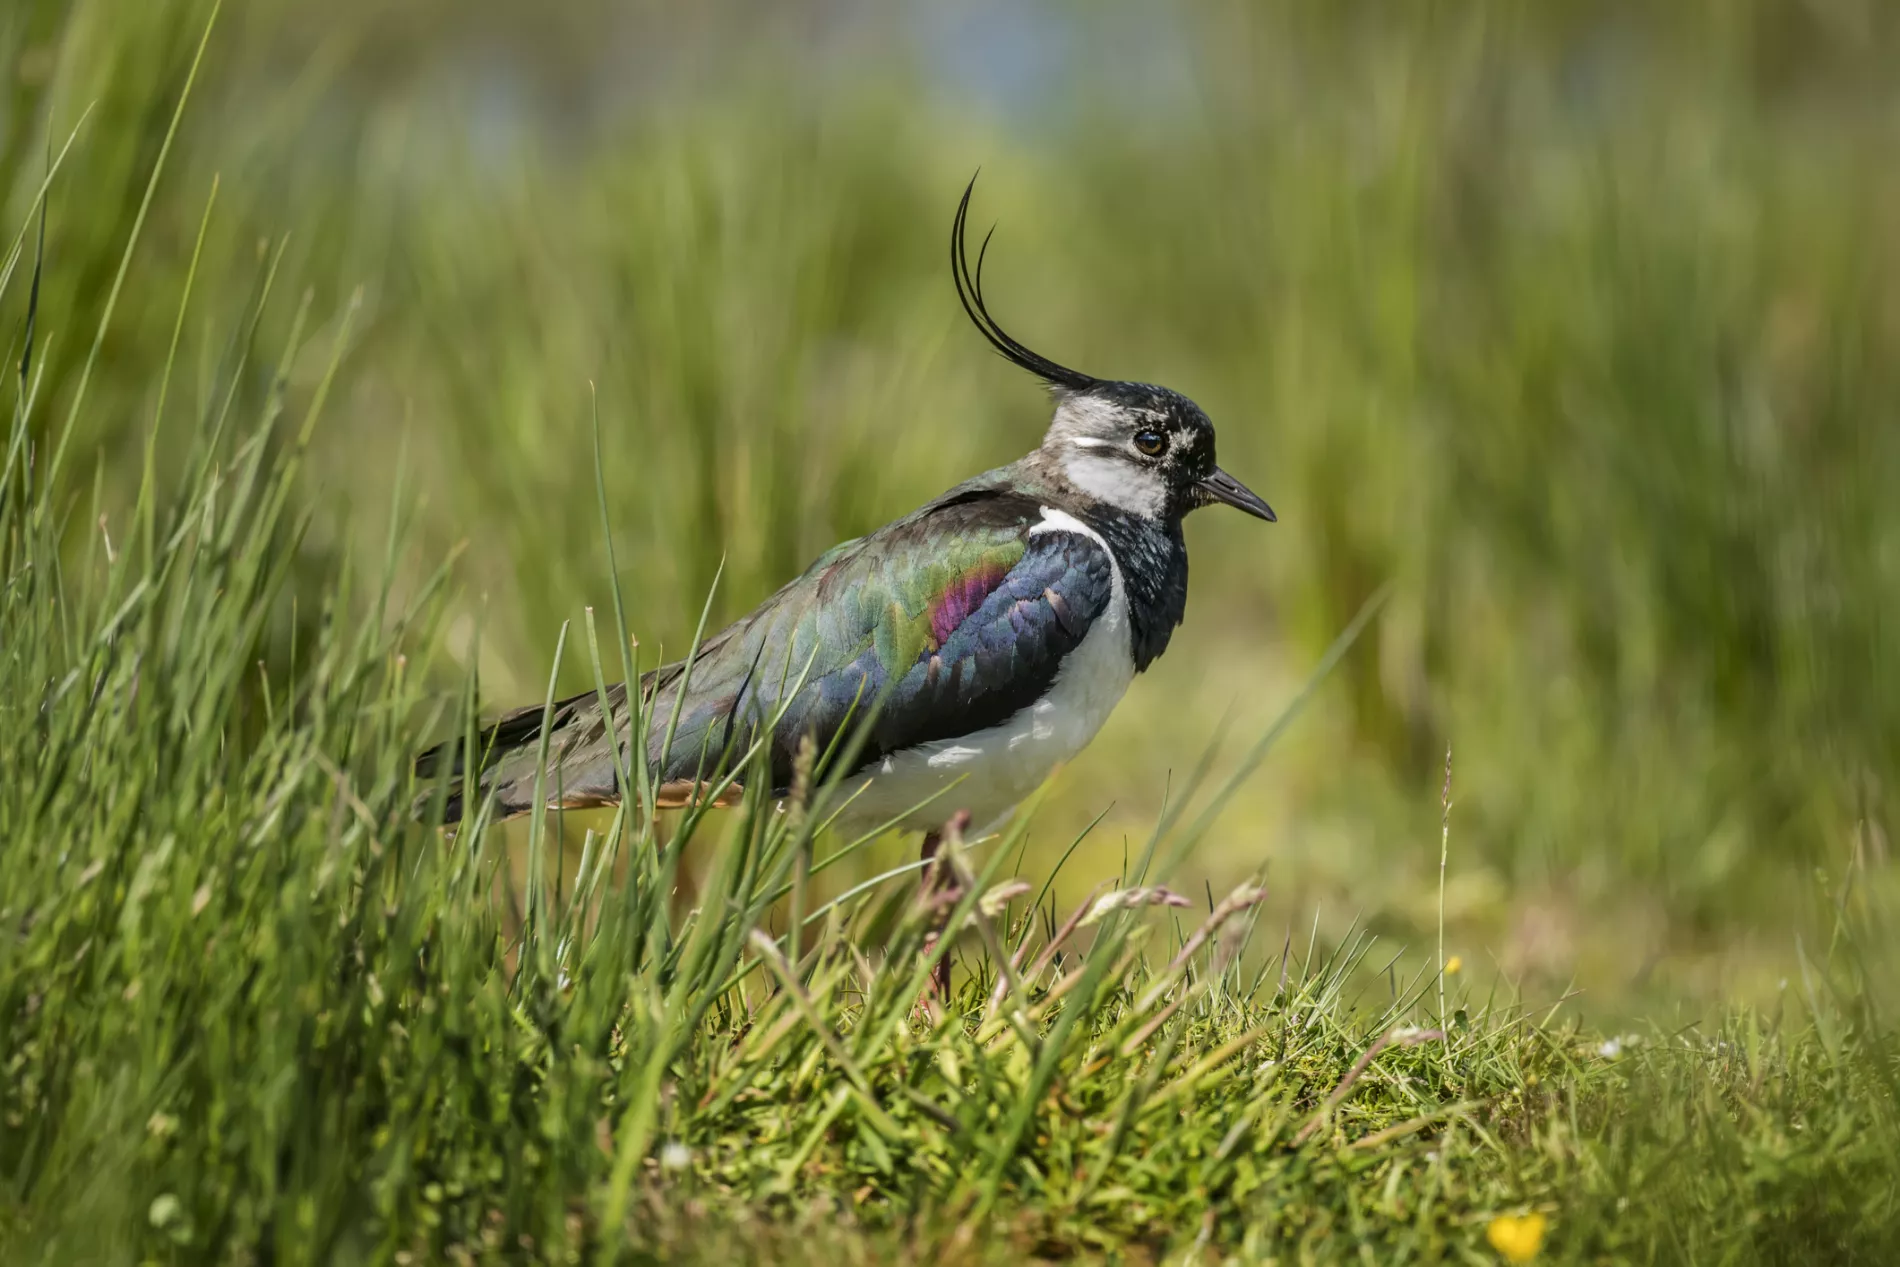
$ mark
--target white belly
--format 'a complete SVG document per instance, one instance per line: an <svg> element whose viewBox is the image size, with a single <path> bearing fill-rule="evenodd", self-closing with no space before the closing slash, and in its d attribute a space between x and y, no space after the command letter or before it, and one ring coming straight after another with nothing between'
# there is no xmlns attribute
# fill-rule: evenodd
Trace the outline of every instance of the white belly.
<svg viewBox="0 0 1900 1267"><path fill-rule="evenodd" d="M847 833L859 833L895 819L905 828L925 830L940 826L959 809L970 811L972 835L990 830L1045 779L1056 766L1079 753L1096 734L1134 677L1126 597L1120 572L1111 559L1112 590L1109 603L1077 647L1064 658L1050 691L1000 724L956 739L936 741L890 754L847 784L847 793L856 795L838 821ZM1044 521L1032 531L1074 531L1101 540L1092 530L1066 514L1044 508Z"/></svg>

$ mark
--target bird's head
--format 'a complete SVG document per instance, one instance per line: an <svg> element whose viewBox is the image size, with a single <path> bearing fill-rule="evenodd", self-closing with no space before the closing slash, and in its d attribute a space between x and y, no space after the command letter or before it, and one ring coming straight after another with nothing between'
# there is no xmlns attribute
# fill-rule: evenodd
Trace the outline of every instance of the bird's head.
<svg viewBox="0 0 1900 1267"><path fill-rule="evenodd" d="M1198 507L1222 502L1269 522L1277 519L1269 504L1216 465L1214 426L1198 405L1180 393L1155 385L1094 378L1037 354L1005 332L988 312L981 291L981 270L989 239L986 235L973 271L967 259L964 231L974 179L963 195L954 223L951 252L954 278L967 314L999 353L1049 384L1057 406L1040 450L1045 461L1083 494L1123 512L1153 519L1175 519Z"/></svg>
<svg viewBox="0 0 1900 1267"><path fill-rule="evenodd" d="M1100 381L1087 388L1057 387L1055 413L1042 445L1043 456L1079 491L1119 510L1149 518L1177 518L1202 506L1223 502L1270 522L1277 518L1266 502L1216 465L1214 427L1206 415L1192 400L1167 388L1132 382Z"/></svg>

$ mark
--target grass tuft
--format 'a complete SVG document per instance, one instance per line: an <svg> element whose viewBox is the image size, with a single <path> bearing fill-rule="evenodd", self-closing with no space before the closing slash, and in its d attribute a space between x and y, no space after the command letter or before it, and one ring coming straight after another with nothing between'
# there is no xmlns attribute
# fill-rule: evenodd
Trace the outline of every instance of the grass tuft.
<svg viewBox="0 0 1900 1267"><path fill-rule="evenodd" d="M1889 1017L1882 783L1897 729L1878 633L1891 625L1893 430L1867 425L1893 399L1889 259L1865 248L1893 193L1851 143L1886 135L1847 77L1807 106L1850 143L1813 146L1806 114L1740 96L1770 51L1711 15L1620 34L1645 49L1588 109L1565 99L1568 9L1364 25L1275 5L1190 22L1223 116L1157 144L1138 128L1039 162L1050 219L1011 218L1102 307L1043 314L1080 348L1171 356L1223 420L1223 461L1278 463L1310 533L1259 569L1248 545L1195 539L1238 623L1200 653L1275 632L1290 701L1225 773L1212 746L1159 812L1111 817L1100 770L1048 808L1061 854L1017 828L945 853L951 883L928 889L873 836L833 840L839 789L807 778L783 813L753 789L727 812L536 813L522 837L476 806L453 836L438 830L447 788L412 771L425 739L475 732L489 696L638 677L642 631L692 642L821 547L1021 443L966 362L873 364L867 347L934 347L942 336L942 279L907 254L938 182L922 159L969 134L864 90L847 121L713 111L481 175L483 196L427 197L442 186L330 83L353 6L334 4L338 44L282 93L260 90L299 5L262 0L212 34L213 3L29 4L0 19L0 153L19 226L0 268L10 329L0 504L0 1261L22 1263L1360 1261L1886 1262L1900 1233L1900 1054ZM1853 848L1783 986L1749 1004L1603 1029L1545 971L1476 987L1460 956L1518 914L1532 870L1618 942L1653 907L1733 954L1844 835ZM1260 778L1282 768L1302 823L1263 884ZM1370 917L1344 930L1317 911L1312 878L1334 859ZM1409 955L1386 931L1431 935L1430 867L1396 860L1438 827L1437 956ZM1450 866L1450 745L1434 816L1438 741L1459 733L1460 867ZM566 600L603 579L611 590L613 648ZM576 387L603 360L614 431ZM1337 93L1287 92L1286 48ZM1472 876L1507 894L1474 917L1459 885ZM1090 238L1151 244L1103 270ZM619 752L623 788L652 788L641 751ZM1123 732L1117 770L1166 766ZM1297 717L1320 736L1301 754L1274 745ZM884 421L903 405L921 442L891 443ZM1200 739L1206 712L1151 690ZM206 165L237 153L260 165L220 182ZM942 956L957 968L946 998L927 989ZM591 450L596 505L571 495ZM1822 66L1853 58L1811 31Z"/></svg>
<svg viewBox="0 0 1900 1267"><path fill-rule="evenodd" d="M279 377L245 415L200 414L180 483L144 482L133 520L154 525L148 549L61 554L62 485L39 480L24 397L10 439L24 452L0 514L0 872L0 1018L0 1247L8 1261L725 1261L735 1251L786 1262L932 1252L972 1261L1087 1255L1334 1256L1356 1246L1388 1262L1480 1253L1497 1219L1546 1218L1546 1257L1876 1258L1894 1233L1894 1052L1884 1029L1816 984L1807 1018L1737 1012L1712 1031L1599 1036L1517 1000L1445 999L1443 974L1423 971L1378 1005L1357 994L1376 940L1365 932L1298 956L1253 944L1261 887L1244 884L1197 916L1165 887L1099 891L1063 918L999 871L1022 837L948 851L954 884L925 891L907 867L802 916L798 936L775 933L837 789L819 785L792 814L751 795L724 822L619 811L564 877L558 819L533 824L524 907L517 902L506 839L478 814L452 837L420 823L409 755L442 709L429 680L446 572L401 603L389 591L404 548L392 539L379 578L345 567L296 593L324 615L289 666L260 663L270 624L292 599L288 561L308 524L288 496L330 372L292 431ZM707 853L707 878L689 909L678 900L682 856ZM948 999L927 996L936 955L962 965ZM591 615L585 639L597 683L605 673ZM472 689L451 724L473 726Z"/></svg>

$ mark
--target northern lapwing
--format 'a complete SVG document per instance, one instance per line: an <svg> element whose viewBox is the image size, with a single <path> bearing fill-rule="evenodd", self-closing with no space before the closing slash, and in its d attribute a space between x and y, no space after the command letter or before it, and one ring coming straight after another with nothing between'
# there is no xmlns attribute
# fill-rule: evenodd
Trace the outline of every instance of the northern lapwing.
<svg viewBox="0 0 1900 1267"><path fill-rule="evenodd" d="M841 825L853 831L892 821L924 832L923 856L935 856L943 823L962 810L979 830L994 824L1091 740L1133 680L1163 653L1184 613L1189 573L1182 519L1197 508L1221 502L1271 523L1269 504L1216 465L1214 425L1188 397L1156 385L1091 377L1038 354L1004 331L986 308L980 281L988 237L971 271L965 231L973 180L954 215L950 262L957 291L967 315L1000 354L1045 382L1054 397L1054 416L1039 447L1015 462L975 477L874 533L836 545L746 616L702 643L692 659L654 669L641 678L646 749L664 806L686 803L749 747L763 740L776 796L789 796L802 739L810 735L818 752L852 749ZM544 788L551 808L616 804L622 793L598 691L553 705ZM445 817L450 824L491 796L499 816L527 811L534 799L544 705L508 713L482 734L477 786L467 789L456 758ZM605 692L623 744L629 717L624 683ZM428 776L457 753L452 742L421 756L417 773Z"/></svg>

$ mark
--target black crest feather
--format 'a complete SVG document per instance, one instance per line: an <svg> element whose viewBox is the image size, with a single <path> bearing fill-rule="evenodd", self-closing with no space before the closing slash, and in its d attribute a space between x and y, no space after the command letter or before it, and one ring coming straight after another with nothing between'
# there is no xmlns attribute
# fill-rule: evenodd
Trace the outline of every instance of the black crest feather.
<svg viewBox="0 0 1900 1267"><path fill-rule="evenodd" d="M976 180L974 175L962 196L954 221L951 248L953 276L959 297L968 316L997 351L1013 363L1055 386L1080 391L1096 386L1099 379L1061 365L1033 351L1007 333L988 312L981 289L982 268L993 229L984 237L974 272L967 259L966 234L967 213Z"/></svg>

